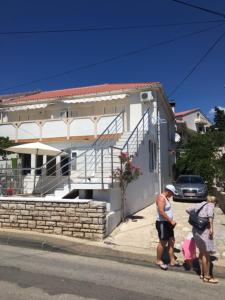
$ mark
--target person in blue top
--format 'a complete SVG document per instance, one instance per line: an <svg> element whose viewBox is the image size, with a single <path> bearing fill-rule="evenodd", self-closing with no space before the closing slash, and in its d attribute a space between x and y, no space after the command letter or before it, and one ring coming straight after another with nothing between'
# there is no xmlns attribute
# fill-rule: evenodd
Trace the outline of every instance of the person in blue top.
<svg viewBox="0 0 225 300"><path fill-rule="evenodd" d="M157 246L157 255L156 264L163 270L168 270L168 265L163 262L162 257L165 249L168 248L168 252L170 261L169 265L172 266L181 266L176 260L174 256L174 246L175 242L174 233L174 228L177 224L173 217L173 214L169 198L176 194L176 190L174 186L170 184L167 184L165 189L156 199L157 212L156 223L156 228L158 232L159 242Z"/></svg>

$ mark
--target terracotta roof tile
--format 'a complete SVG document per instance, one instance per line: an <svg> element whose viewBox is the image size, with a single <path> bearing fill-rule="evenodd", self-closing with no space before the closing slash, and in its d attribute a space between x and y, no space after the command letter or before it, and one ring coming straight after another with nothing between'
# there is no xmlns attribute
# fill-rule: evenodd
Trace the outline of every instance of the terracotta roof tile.
<svg viewBox="0 0 225 300"><path fill-rule="evenodd" d="M29 95L24 95L20 97L17 97L9 99L5 101L4 102L8 104L11 103L18 103L25 102L42 101L48 99L55 99L63 97L76 96L101 93L108 92L112 92L121 90L138 89L156 86L160 85L160 83L158 82L145 82L143 83L120 83L106 84L91 86L72 88L59 90L47 91L37 93ZM4 97L1 98L4 99Z"/></svg>
<svg viewBox="0 0 225 300"><path fill-rule="evenodd" d="M175 113L175 117L182 117L194 112L195 112L199 110L199 108L195 108L193 109L181 112L179 112Z"/></svg>

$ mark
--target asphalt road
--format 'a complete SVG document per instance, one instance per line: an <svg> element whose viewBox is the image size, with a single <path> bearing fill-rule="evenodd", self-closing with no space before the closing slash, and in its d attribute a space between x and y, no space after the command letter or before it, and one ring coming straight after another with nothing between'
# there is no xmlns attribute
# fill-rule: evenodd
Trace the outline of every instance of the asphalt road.
<svg viewBox="0 0 225 300"><path fill-rule="evenodd" d="M170 271L162 271L157 268L152 268L128 264L112 261L87 257L50 252L25 248L0 245L0 299L5 300L43 300L47 299L62 300L90 299L109 300L114 299L118 300L133 299L142 300L185 299L212 300L213 298L224 299L225 283L225 279L220 279L219 285L213 285L201 282L199 278L192 274Z"/></svg>

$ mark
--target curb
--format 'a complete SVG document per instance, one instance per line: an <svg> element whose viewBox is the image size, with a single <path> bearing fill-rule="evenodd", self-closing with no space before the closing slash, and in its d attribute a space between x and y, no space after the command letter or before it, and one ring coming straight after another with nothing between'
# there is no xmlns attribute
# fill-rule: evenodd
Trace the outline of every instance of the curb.
<svg viewBox="0 0 225 300"><path fill-rule="evenodd" d="M5 245L35 249L65 254L76 255L95 258L102 259L106 259L123 263L137 265L154 268L159 268L155 264L155 257L150 255L128 252L117 250L107 247L92 245L86 241L82 243L81 241L70 241L50 236L37 236L35 235L31 236L23 232L22 235L20 231L20 233L7 232L3 231L5 232L0 232L0 244ZM225 267L219 266L214 266L213 271L215 277L221 278L225 278ZM186 271L182 268L176 267L170 268L169 267L169 271L186 273L187 274L197 274L193 271Z"/></svg>

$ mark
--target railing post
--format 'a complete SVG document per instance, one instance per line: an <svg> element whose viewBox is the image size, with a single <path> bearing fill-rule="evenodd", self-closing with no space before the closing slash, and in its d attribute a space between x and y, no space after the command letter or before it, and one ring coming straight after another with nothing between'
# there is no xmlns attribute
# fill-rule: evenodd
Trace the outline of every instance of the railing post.
<svg viewBox="0 0 225 300"><path fill-rule="evenodd" d="M103 153L104 149L101 149L101 180L102 188L104 188L104 185L103 174L104 176L103 171Z"/></svg>
<svg viewBox="0 0 225 300"><path fill-rule="evenodd" d="M96 149L94 149L95 155L95 173L97 170L97 158Z"/></svg>
<svg viewBox="0 0 225 300"><path fill-rule="evenodd" d="M86 155L86 154L85 152L84 161L85 175L85 184L87 181L87 163L86 158L87 160Z"/></svg>
<svg viewBox="0 0 225 300"><path fill-rule="evenodd" d="M127 129L127 120L125 111L123 111L122 116L122 132L125 132Z"/></svg>
<svg viewBox="0 0 225 300"><path fill-rule="evenodd" d="M112 181L111 179L112 189L114 185L114 179L113 176L114 178L113 174L114 176L113 167L114 167L113 164L113 147L111 147L111 175Z"/></svg>
<svg viewBox="0 0 225 300"><path fill-rule="evenodd" d="M138 151L139 142L138 133L138 126L137 128L137 153Z"/></svg>
<svg viewBox="0 0 225 300"><path fill-rule="evenodd" d="M106 143L107 147L109 142L110 144L110 129L108 129L108 133ZM113 133L113 132L112 131L112 133Z"/></svg>
<svg viewBox="0 0 225 300"><path fill-rule="evenodd" d="M68 184L69 192L71 192L71 182L70 177L71 179L70 175L70 171L69 170L68 177Z"/></svg>
<svg viewBox="0 0 225 300"><path fill-rule="evenodd" d="M41 176L40 174L41 178L41 198L43 195L43 170L41 167Z"/></svg>
<svg viewBox="0 0 225 300"><path fill-rule="evenodd" d="M145 128L145 124L144 119L145 121L145 115L143 118L143 125L142 123L143 129L143 138L144 140Z"/></svg>

